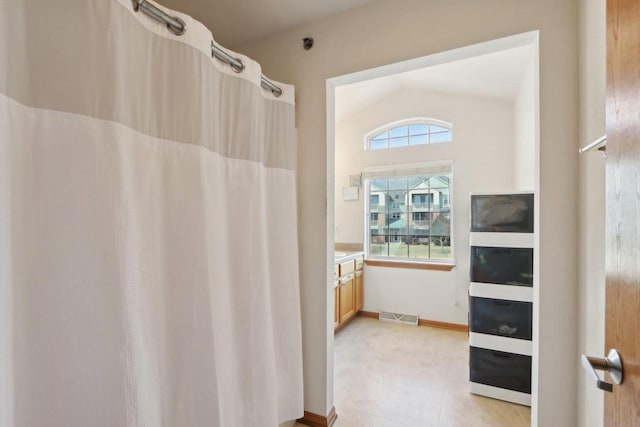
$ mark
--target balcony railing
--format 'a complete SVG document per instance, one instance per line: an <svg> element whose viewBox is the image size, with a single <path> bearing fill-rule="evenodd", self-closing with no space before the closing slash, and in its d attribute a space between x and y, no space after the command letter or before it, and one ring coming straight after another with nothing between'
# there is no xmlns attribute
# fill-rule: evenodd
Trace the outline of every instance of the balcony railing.
<svg viewBox="0 0 640 427"><path fill-rule="evenodd" d="M412 203L411 205L413 209L428 209L430 206L430 204L428 203Z"/></svg>
<svg viewBox="0 0 640 427"><path fill-rule="evenodd" d="M428 228L430 225L430 221L426 220L414 220L416 221L412 221L411 226L415 228Z"/></svg>

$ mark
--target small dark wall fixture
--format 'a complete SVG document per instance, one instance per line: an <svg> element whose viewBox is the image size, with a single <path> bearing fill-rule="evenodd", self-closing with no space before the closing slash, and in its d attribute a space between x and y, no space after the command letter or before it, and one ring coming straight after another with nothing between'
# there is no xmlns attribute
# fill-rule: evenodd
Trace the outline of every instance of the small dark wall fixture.
<svg viewBox="0 0 640 427"><path fill-rule="evenodd" d="M313 47L314 43L314 39L310 37L306 37L304 38L303 39L303 46L305 50L309 50Z"/></svg>

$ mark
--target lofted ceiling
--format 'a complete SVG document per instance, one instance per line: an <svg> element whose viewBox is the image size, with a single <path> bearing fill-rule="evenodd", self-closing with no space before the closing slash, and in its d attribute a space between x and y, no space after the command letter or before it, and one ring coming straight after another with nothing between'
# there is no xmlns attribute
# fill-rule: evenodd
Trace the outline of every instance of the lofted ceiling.
<svg viewBox="0 0 640 427"><path fill-rule="evenodd" d="M260 39L313 21L341 13L373 1L374 0L192 0L188 1L180 0L158 0L161 5L188 14L201 22L211 30L216 41L223 46L232 49L247 43L251 43Z"/></svg>
<svg viewBox="0 0 640 427"><path fill-rule="evenodd" d="M497 52L446 63L411 71L365 81L336 88L336 121L340 121L373 103L378 102L393 93L403 90L420 90L454 94L488 97L514 101L517 96L527 69L533 65L534 48L530 45Z"/></svg>

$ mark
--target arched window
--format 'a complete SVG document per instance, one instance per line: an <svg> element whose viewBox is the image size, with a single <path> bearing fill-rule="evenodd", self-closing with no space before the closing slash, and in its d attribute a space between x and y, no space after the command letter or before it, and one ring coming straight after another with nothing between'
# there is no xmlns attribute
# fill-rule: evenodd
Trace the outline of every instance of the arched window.
<svg viewBox="0 0 640 427"><path fill-rule="evenodd" d="M374 131L366 136L366 150L375 150L428 144L448 142L452 141L452 128L451 124L443 121L432 119L412 119L397 122Z"/></svg>

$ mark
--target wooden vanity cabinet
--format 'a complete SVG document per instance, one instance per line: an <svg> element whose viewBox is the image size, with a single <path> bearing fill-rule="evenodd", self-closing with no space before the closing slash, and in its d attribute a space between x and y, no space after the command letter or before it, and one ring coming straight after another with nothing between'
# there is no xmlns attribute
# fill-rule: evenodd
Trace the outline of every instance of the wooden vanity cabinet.
<svg viewBox="0 0 640 427"><path fill-rule="evenodd" d="M340 290L339 299L340 311L339 315L341 324L350 319L355 313L354 288L355 277L353 273L352 273L345 277L341 277L339 288Z"/></svg>
<svg viewBox="0 0 640 427"><path fill-rule="evenodd" d="M356 315L358 311L362 309L363 305L363 257L359 257L355 259L338 265L338 285L334 291L335 304L334 311L334 329L343 325Z"/></svg>
<svg viewBox="0 0 640 427"><path fill-rule="evenodd" d="M339 272L340 276L339 281L339 318L340 324L344 323L355 314L355 264L354 259L340 264Z"/></svg>
<svg viewBox="0 0 640 427"><path fill-rule="evenodd" d="M360 270L356 272L354 285L355 305L355 311L356 313L362 309L363 305L363 272L364 271Z"/></svg>
<svg viewBox="0 0 640 427"><path fill-rule="evenodd" d="M340 300L339 296L340 292L340 288L335 286L334 291L334 329L338 327L340 324Z"/></svg>

